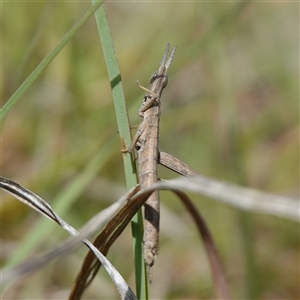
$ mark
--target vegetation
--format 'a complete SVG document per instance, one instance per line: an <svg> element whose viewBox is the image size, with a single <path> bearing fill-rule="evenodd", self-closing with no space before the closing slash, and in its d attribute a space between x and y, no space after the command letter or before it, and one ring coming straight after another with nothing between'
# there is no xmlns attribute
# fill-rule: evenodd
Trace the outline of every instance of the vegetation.
<svg viewBox="0 0 300 300"><path fill-rule="evenodd" d="M205 3L107 2L105 6L122 78L131 124L136 126L141 119L136 115L144 93L136 86L136 78L145 86L156 68L167 43L177 46L177 52L169 72L169 82L163 96L160 136L160 149L179 158L203 175L272 193L297 197L299 177L298 170L298 102L299 96L298 65L298 3L257 3L253 2ZM88 221L94 214L114 202L126 191L124 172L110 85L95 19L93 15L63 49L8 114L2 123L1 144L1 175L12 179L49 201L57 213L76 228ZM223 260L233 299L299 299L299 224L285 219L252 213L245 213L203 197L192 195L195 204L201 212L210 228ZM89 2L2 2L2 106L91 5ZM152 299L211 299L213 294L210 272L205 254L189 215L170 193L162 192L161 244L150 294ZM67 236L64 232L3 192L1 205L2 237L2 266L12 265L53 247ZM28 275L4 290L2 299L66 299L87 250L82 247L67 257L51 264L39 271ZM108 257L133 288L135 283L132 250L131 229L127 228L110 250ZM118 296L106 273L102 270L84 296L88 299L112 299ZM161 167L160 178L174 178L173 174Z"/></svg>

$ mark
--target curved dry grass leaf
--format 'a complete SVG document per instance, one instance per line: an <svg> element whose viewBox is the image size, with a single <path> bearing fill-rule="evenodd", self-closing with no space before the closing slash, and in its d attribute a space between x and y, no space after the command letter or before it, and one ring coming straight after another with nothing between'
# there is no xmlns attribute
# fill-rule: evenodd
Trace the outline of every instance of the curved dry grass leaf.
<svg viewBox="0 0 300 300"><path fill-rule="evenodd" d="M109 222L100 234L95 241L94 245L105 255L113 243L122 232L133 216L140 208L144 203L153 190L158 189L171 190L180 194L179 189L193 192L210 197L218 201L229 204L240 209L283 217L293 220L299 221L299 202L287 197L272 195L241 187L200 176L192 175L195 177L185 178L179 178L168 181L164 181L158 182L150 187L142 190L136 193L138 187L131 192L122 197L116 202L117 206L113 205L113 209L110 214L106 216L105 221L109 218L124 204L122 208L117 213ZM79 299L86 287L90 284L101 265L95 258L93 253L89 252L86 258L69 299ZM1 187L10 192L27 204L57 222L57 217L49 205L36 195L26 190L27 193L25 201L20 190L24 192L23 188L15 183L13 185L9 184L1 176ZM99 221L95 217L84 226L82 234L72 239L69 244L64 245L60 248L55 249L53 254L62 255L65 246L69 251L77 245L79 239L99 228L99 224L103 224L104 219ZM4 273L4 278L10 273ZM99 214L103 216L104 211ZM128 200L124 205L126 199Z"/></svg>
<svg viewBox="0 0 300 300"><path fill-rule="evenodd" d="M188 178L178 178L168 181L160 182L153 185L152 188L165 189L178 189L192 192L209 197L215 200L232 206L239 209L257 213L267 214L288 219L299 222L300 220L299 206L300 202L295 199L289 197L270 194L262 192L252 189L238 186L213 179L201 175Z"/></svg>
<svg viewBox="0 0 300 300"><path fill-rule="evenodd" d="M51 219L60 225L64 229L74 236L79 236L80 234L76 229L71 226L62 219L54 212L49 204L40 197L11 180L0 176L0 187L7 191L16 197L24 203L29 206ZM93 253L101 263L104 267L110 276L118 291L121 299L137 299L132 291L125 281L119 273L114 267L98 249L85 238L81 240Z"/></svg>
<svg viewBox="0 0 300 300"><path fill-rule="evenodd" d="M191 179L184 179L180 181L182 179L174 179L177 181L168 181L171 186L169 187L176 187L177 182L182 189L200 194L231 205L240 209L255 212L269 214L290 219L299 222L299 202L288 197L269 194L257 191L253 189L242 187L212 179L199 174L180 160L170 154L164 152L160 152L159 163L165 167L173 171Z"/></svg>
<svg viewBox="0 0 300 300"><path fill-rule="evenodd" d="M226 280L225 274L221 260L214 242L211 234L204 220L201 215L195 207L189 197L184 193L178 190L172 190L180 199L187 209L191 215L195 222L200 235L203 241L210 265L214 284L215 289L218 299L231 299L229 292L228 287Z"/></svg>
<svg viewBox="0 0 300 300"><path fill-rule="evenodd" d="M153 191L147 192L142 192L135 193L135 189L132 193L132 196L116 215L111 219L102 231L97 237L94 242L94 246L100 250L105 256L113 243L123 231L126 227L132 218L139 210L151 193ZM102 264L96 260L92 252L89 251L85 258L80 271L76 278L76 282L69 296L69 300L80 299L85 289L87 288L94 278Z"/></svg>
<svg viewBox="0 0 300 300"><path fill-rule="evenodd" d="M15 279L29 272L35 271L41 268L50 262L63 256L68 254L75 249L81 244L82 239L87 238L91 235L100 230L101 227L105 225L112 217L122 206L125 202L131 193L129 192L124 195L117 201L113 204L98 213L93 217L83 226L79 230L80 234L74 237L70 237L64 241L60 243L55 247L49 251L43 254L37 256L34 260L26 261L23 263L18 264L18 265L2 272L2 277L3 282L7 282L11 280Z"/></svg>
<svg viewBox="0 0 300 300"><path fill-rule="evenodd" d="M125 205L113 218L95 240L94 244L105 256L111 245L122 232L132 217L140 208L152 192L156 189L170 190L176 192L179 190L184 190L193 192L210 197L218 201L229 204L240 209L283 217L299 221L299 217L298 202L287 197L272 195L256 191L251 189L239 187L202 176L193 174L193 177L185 178L181 177L168 181L160 181L147 188L141 190L131 197ZM70 296L68 300L80 299L83 292L92 281L101 265L98 261L96 261L93 254L89 252L85 259ZM211 264L215 266L212 258ZM219 285L224 287L224 282Z"/></svg>

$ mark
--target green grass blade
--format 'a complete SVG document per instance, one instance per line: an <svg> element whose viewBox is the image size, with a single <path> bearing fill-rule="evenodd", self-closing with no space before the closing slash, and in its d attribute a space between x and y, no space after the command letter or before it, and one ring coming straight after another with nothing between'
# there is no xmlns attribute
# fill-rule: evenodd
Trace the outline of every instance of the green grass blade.
<svg viewBox="0 0 300 300"><path fill-rule="evenodd" d="M109 79L110 81L116 115L122 147L129 147L131 140L131 132L126 105L124 92L121 80L121 76L116 57L109 26L104 8L102 6L95 14L99 33L102 46L106 62ZM143 235L143 222L141 212L140 212L132 219L132 230L135 264L137 295L138 299L148 299L147 282L145 267L143 259L142 239ZM127 188L129 189L137 184L137 175L134 161L131 155L127 154L123 154L123 159ZM92 0L93 4L97 4L97 0Z"/></svg>
<svg viewBox="0 0 300 300"><path fill-rule="evenodd" d="M85 23L98 8L102 5L103 1L104 0L97 2L97 4L91 7L81 18L70 30L61 40L57 45L42 61L35 69L27 78L10 98L3 107L0 111L0 123L8 113L24 94L31 86L37 79L43 71L51 62L62 49L75 34Z"/></svg>

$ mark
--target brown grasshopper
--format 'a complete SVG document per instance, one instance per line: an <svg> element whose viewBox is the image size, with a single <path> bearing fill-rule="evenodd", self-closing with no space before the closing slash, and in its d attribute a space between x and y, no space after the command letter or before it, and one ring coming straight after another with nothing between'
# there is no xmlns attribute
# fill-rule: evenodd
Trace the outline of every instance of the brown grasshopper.
<svg viewBox="0 0 300 300"><path fill-rule="evenodd" d="M132 152L135 147L138 153L139 175L140 187L145 188L153 184L158 181L157 170L157 165L159 162L158 139L159 133L160 107L160 101L162 92L168 82L168 78L166 74L176 51L176 47L174 47L168 59L167 56L169 51L170 45L168 44L163 56L158 70L152 74L150 81L150 87L148 89L140 85L139 81L137 81L138 86L147 92L144 98L141 106L139 110L139 116L143 118L142 123L138 126L137 131L128 149L121 152ZM149 282L152 282L152 267L159 249L159 213L160 207L158 191L154 191L147 200L144 206L145 210L144 236L143 240L144 246L144 259L147 269Z"/></svg>

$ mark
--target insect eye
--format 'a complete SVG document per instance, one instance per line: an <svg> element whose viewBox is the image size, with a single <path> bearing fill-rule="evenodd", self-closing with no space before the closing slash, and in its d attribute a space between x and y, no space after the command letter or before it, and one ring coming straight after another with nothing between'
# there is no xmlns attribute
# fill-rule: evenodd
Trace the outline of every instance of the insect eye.
<svg viewBox="0 0 300 300"><path fill-rule="evenodd" d="M157 71L156 71L151 75L150 80L150 84L154 83L153 82L157 77Z"/></svg>
<svg viewBox="0 0 300 300"><path fill-rule="evenodd" d="M165 88L167 86L168 82L168 77L166 74L163 79L163 88Z"/></svg>

